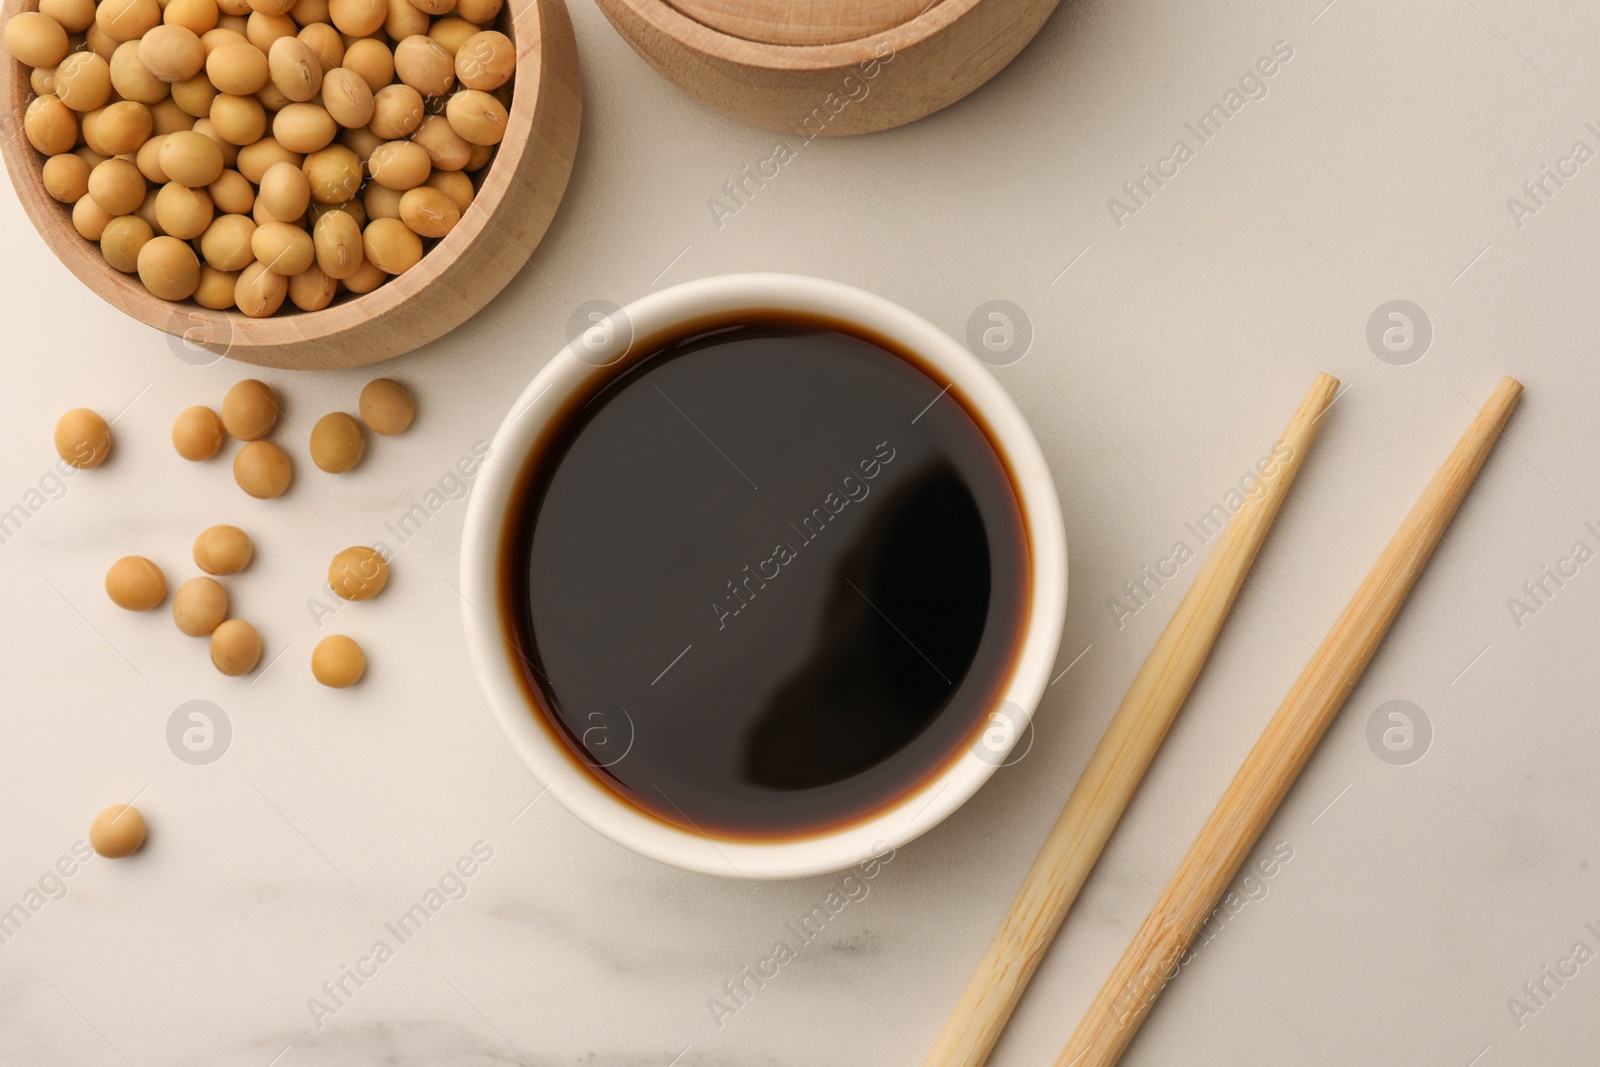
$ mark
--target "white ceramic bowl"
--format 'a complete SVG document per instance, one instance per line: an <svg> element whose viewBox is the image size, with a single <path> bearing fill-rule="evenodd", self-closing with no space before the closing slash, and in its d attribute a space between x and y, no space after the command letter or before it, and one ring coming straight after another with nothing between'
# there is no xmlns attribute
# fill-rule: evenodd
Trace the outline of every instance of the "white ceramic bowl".
<svg viewBox="0 0 1600 1067"><path fill-rule="evenodd" d="M773 274L747 274L701 279L650 294L620 310L593 319L595 325L556 354L527 387L496 434L470 497L461 553L463 620L475 671L492 712L516 752L556 799L595 830L643 855L690 870L752 879L797 877L839 870L903 845L943 820L978 790L1024 733L1048 680L1061 637L1066 603L1067 564L1064 528L1052 478L1039 446L1018 409L982 363L951 337L908 310L857 288L809 277ZM669 824L627 801L571 756L553 727L529 701L517 650L502 633L506 589L501 570L508 509L527 465L569 396L613 375L635 356L703 324L735 320L746 310L801 312L855 325L917 353L982 420L1016 481L1031 553L1029 608L1014 669L968 749L911 795L852 824L810 835L761 841L719 839Z"/></svg>

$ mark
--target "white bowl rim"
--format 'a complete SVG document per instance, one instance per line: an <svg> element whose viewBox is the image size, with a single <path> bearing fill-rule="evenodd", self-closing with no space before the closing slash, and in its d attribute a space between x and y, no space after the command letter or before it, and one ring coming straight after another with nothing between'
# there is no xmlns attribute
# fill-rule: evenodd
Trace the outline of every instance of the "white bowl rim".
<svg viewBox="0 0 1600 1067"><path fill-rule="evenodd" d="M751 840L721 838L676 827L630 803L566 753L527 701L514 651L494 620L501 610L500 548L508 507L535 442L568 397L614 371L579 358L570 342L537 373L495 434L470 494L462 538L460 572L463 622L470 658L490 711L517 755L554 798L592 828L635 852L687 870L746 879L793 878L838 871L903 846L950 815L985 783L1027 728L1046 686L1062 635L1067 593L1067 561L1064 525L1052 475L1036 439L1018 408L981 361L943 331L902 306L853 286L808 276L765 272L700 278L645 295L620 311L634 338L656 338L697 320L751 310L796 312L835 320L883 336L914 352L979 414L1015 480L1029 541L1031 570L1029 614L1010 678L994 698L994 708L1008 702L1016 720L989 739L981 758L971 747L903 798L854 823L806 836Z"/></svg>

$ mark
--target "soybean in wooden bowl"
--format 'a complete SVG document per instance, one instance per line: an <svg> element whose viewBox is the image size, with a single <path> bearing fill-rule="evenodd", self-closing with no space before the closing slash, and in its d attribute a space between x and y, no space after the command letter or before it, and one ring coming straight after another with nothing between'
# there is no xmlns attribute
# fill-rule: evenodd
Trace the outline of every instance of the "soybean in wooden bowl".
<svg viewBox="0 0 1600 1067"><path fill-rule="evenodd" d="M34 94L29 67L8 55L0 87L0 145L20 200L51 250L90 288L128 315L182 339L185 345L252 363L289 368L345 367L375 362L409 351L448 332L486 305L519 270L543 236L564 194L576 148L581 108L577 53L569 17L562 0L507 0L492 28L510 37L517 53L505 131L490 163L471 176L475 190L458 223L428 248L418 262L366 293L342 292L321 310L302 311L289 305L271 317L251 318L236 310L212 311L190 301L167 301L152 294L136 274L121 273L73 224L72 209L47 193L43 173L44 158L25 134L24 119ZM0 9L7 23L18 13L38 10L38 0L7 0ZM299 0L313 10L328 6L321 0Z"/></svg>

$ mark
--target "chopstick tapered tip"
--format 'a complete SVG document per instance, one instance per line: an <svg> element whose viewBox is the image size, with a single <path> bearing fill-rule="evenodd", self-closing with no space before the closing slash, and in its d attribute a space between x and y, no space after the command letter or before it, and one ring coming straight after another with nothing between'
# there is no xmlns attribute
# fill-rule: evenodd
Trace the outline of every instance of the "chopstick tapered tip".
<svg viewBox="0 0 1600 1067"><path fill-rule="evenodd" d="M1313 426L1335 401L1341 382L1325 372L1319 372L1308 391L1296 416L1297 423L1303 418L1309 419Z"/></svg>
<svg viewBox="0 0 1600 1067"><path fill-rule="evenodd" d="M1508 376L1502 378L1481 411L1482 416L1498 430L1503 428L1524 390L1522 383L1516 379Z"/></svg>

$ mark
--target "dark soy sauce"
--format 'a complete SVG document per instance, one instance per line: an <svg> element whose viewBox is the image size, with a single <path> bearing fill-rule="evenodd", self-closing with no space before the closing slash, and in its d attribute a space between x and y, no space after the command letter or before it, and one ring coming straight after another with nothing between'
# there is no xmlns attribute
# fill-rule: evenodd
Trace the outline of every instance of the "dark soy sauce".
<svg viewBox="0 0 1600 1067"><path fill-rule="evenodd" d="M782 318L705 331L650 351L557 419L514 504L503 571L510 595L504 611L533 700L573 756L636 806L685 829L745 838L806 834L868 817L941 771L970 745L1009 676L1028 612L1029 548L1012 479L978 421L914 359L828 322Z"/></svg>

